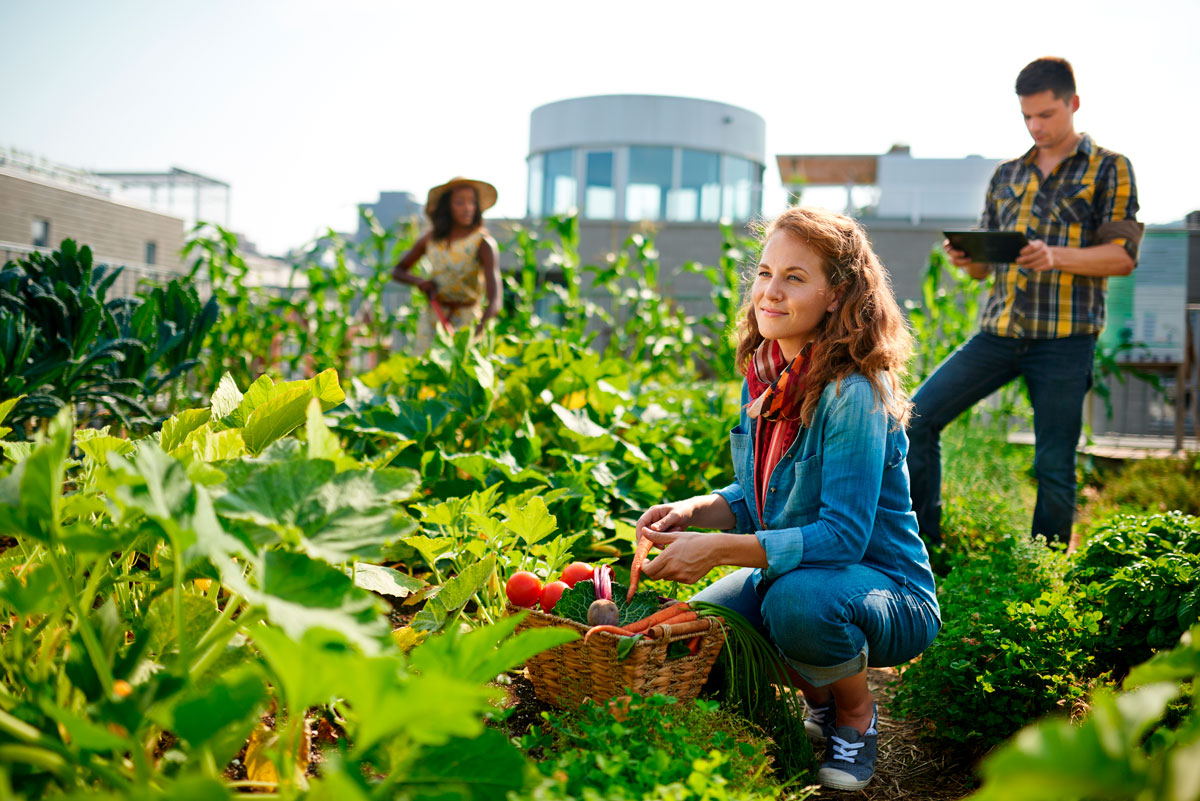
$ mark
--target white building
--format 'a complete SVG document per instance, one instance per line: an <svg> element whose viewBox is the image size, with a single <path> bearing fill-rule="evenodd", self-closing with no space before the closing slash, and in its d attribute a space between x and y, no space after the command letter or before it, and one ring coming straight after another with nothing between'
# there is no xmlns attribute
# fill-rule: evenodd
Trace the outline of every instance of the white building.
<svg viewBox="0 0 1200 801"><path fill-rule="evenodd" d="M642 95L607 95L563 100L538 107L532 112L528 168L528 217L539 218L577 208L584 220L656 221L713 224L723 217L743 221L761 213L763 175L765 167L765 120L753 112L727 104L703 99Z"/></svg>

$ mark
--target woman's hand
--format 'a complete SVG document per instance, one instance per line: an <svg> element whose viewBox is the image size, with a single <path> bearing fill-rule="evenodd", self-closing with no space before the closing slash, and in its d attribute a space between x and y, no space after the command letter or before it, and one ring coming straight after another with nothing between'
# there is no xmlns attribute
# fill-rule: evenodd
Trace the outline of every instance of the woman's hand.
<svg viewBox="0 0 1200 801"><path fill-rule="evenodd" d="M650 528L657 532L669 531L684 531L691 525L694 509L690 500L654 505L642 515L635 524L635 529L639 540L643 533L643 529Z"/></svg>
<svg viewBox="0 0 1200 801"><path fill-rule="evenodd" d="M656 531L652 526L642 530L643 534L663 550L659 555L643 564L642 573L649 578L681 582L687 584L694 584L722 562L712 546L723 535L681 531Z"/></svg>
<svg viewBox="0 0 1200 801"><path fill-rule="evenodd" d="M431 298L435 295L437 288L435 282L429 279L421 279L415 283L415 287L427 296Z"/></svg>

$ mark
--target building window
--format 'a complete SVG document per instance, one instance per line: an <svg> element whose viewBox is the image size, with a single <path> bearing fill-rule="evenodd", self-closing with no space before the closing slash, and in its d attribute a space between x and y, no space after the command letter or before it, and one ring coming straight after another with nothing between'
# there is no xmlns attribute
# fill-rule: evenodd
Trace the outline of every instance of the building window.
<svg viewBox="0 0 1200 801"><path fill-rule="evenodd" d="M630 221L663 219L666 215L666 205L672 182L673 149L665 147L642 147L634 146L629 148L629 176L626 188L625 217Z"/></svg>
<svg viewBox="0 0 1200 801"><path fill-rule="evenodd" d="M755 198L759 195L761 190L756 184L756 174L761 172L752 161L733 156L723 156L724 169L722 201L722 215L735 220L747 220L758 210L755 206Z"/></svg>
<svg viewBox="0 0 1200 801"><path fill-rule="evenodd" d="M35 247L50 247L50 221L40 218L36 218L32 221L31 232L32 245Z"/></svg>
<svg viewBox="0 0 1200 801"><path fill-rule="evenodd" d="M147 241L145 245L145 264L150 265L157 265L157 244L153 241Z"/></svg>
<svg viewBox="0 0 1200 801"><path fill-rule="evenodd" d="M672 191L668 208L668 219L686 222L703 221L710 222L719 220L721 191L720 180L720 158L718 154L684 149L681 154L679 188Z"/></svg>
<svg viewBox="0 0 1200 801"><path fill-rule="evenodd" d="M591 219L613 219L616 214L616 195L613 183L614 155L612 151L598 151L586 153L584 204L584 217Z"/></svg>
<svg viewBox="0 0 1200 801"><path fill-rule="evenodd" d="M543 214L543 187L544 173L543 169L544 157L540 154L530 156L529 164L528 207L528 213L531 218L540 218Z"/></svg>
<svg viewBox="0 0 1200 801"><path fill-rule="evenodd" d="M546 152L545 157L544 186L542 199L544 204L543 211L546 215L564 214L576 206L576 192L577 182L573 171L574 152L572 148Z"/></svg>

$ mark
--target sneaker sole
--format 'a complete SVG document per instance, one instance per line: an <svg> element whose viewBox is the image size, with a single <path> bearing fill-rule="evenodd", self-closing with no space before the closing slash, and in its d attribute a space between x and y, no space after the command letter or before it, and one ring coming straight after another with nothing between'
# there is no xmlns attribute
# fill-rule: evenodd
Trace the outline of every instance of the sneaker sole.
<svg viewBox="0 0 1200 801"><path fill-rule="evenodd" d="M819 778L818 780L821 786L831 789L849 791L860 790L869 785L871 779L861 780L849 780L845 781L839 780L828 780Z"/></svg>

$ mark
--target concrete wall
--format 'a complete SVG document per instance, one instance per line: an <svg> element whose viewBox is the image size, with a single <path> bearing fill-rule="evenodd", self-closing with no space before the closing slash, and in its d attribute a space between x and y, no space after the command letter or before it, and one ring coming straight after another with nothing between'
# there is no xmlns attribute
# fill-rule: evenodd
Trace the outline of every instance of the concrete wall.
<svg viewBox="0 0 1200 801"><path fill-rule="evenodd" d="M128 205L99 194L92 194L59 186L19 172L0 168L0 240L22 245L32 245L32 222L38 218L50 221L50 247L56 248L67 238L89 246L98 260L120 264L141 265L146 262L146 242L155 242L157 254L155 268L178 273L184 269L179 257L184 243L184 222L178 218Z"/></svg>

